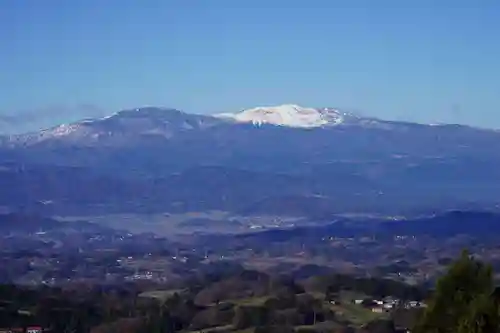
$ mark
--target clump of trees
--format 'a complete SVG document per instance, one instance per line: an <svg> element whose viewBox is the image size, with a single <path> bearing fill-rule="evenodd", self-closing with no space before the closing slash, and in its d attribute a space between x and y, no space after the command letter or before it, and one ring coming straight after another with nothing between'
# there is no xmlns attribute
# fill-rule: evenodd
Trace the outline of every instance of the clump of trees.
<svg viewBox="0 0 500 333"><path fill-rule="evenodd" d="M427 297L427 290L419 286L413 286L397 281L387 279L354 277L349 275L338 274L333 275L313 277L306 282L306 290L316 292L326 293L328 295L334 295L343 290L349 290L358 292L375 297L380 298L388 296L393 296L403 300L421 300Z"/></svg>
<svg viewBox="0 0 500 333"><path fill-rule="evenodd" d="M494 284L492 267L472 257L468 252L464 251L458 260L451 265L447 273L437 283L435 292L415 329L416 333L493 333L500 332L500 311L498 299Z"/></svg>
<svg viewBox="0 0 500 333"><path fill-rule="evenodd" d="M254 328L256 332L291 332L299 326L302 331L316 330L319 324L334 322L347 329L348 323L342 322L324 301L312 296L292 280L272 278L255 272L244 271L227 278L202 281L200 291L187 289L163 300L140 298L135 289L117 290L82 290L71 291L48 288L33 290L12 286L0 286L0 325L16 324L24 327L32 321L50 328L55 332L96 333L106 332L159 333L200 330L212 327L228 327L234 330ZM438 282L432 296L427 300L428 306L418 320L412 332L423 333L500 333L500 294L494 285L492 268L471 256L468 252L464 253L451 265L448 272ZM348 289L374 295L399 295L403 297L419 297L420 289L384 280L366 279L337 275L317 279L314 288L332 294ZM394 318L371 322L360 331L391 333L397 332ZM245 303L233 302L233 298L266 294L257 303ZM17 309L29 310L31 315L28 319L18 318ZM201 298L205 302L195 302Z"/></svg>

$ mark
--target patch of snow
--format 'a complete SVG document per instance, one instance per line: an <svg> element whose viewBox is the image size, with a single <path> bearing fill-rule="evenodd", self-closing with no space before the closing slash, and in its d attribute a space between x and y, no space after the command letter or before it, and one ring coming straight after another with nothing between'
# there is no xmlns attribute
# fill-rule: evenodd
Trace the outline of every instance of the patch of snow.
<svg viewBox="0 0 500 333"><path fill-rule="evenodd" d="M80 128L80 124L77 123L73 124L63 124L51 129L41 131L42 136L48 135L49 136L56 137L65 136L76 131Z"/></svg>
<svg viewBox="0 0 500 333"><path fill-rule="evenodd" d="M215 117L222 118L244 123L252 123L255 125L269 124L274 125L301 128L313 128L328 125L334 125L343 123L344 117L348 115L337 110L328 108L319 109L304 107L292 104L286 104L277 106L259 107L244 110L238 113L226 113L214 115Z"/></svg>

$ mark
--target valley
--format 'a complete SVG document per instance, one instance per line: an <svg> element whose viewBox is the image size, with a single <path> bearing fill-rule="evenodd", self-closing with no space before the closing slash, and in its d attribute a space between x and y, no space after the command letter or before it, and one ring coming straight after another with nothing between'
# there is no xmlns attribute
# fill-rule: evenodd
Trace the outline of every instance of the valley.
<svg viewBox="0 0 500 333"><path fill-rule="evenodd" d="M256 332L280 321L280 327L294 326L292 331L372 330L371 325L392 325L388 332L412 328L416 314L424 308L424 300L464 247L499 271L500 251L496 235L500 232L500 171L490 166L500 161L496 144L500 138L499 131L451 125L432 126L359 117L330 108L317 109L286 105L269 109L256 108L231 116L189 114L177 110L152 107L120 111L107 117L80 121L29 134L5 136L0 141L0 283L27 288L57 290L80 296L80 289L101 290L120 288L121 296L91 294L93 299L121 297L130 304L110 315L111 308L98 308L113 324L93 319L97 329L120 324L121 320L135 320L138 325L177 323L173 331ZM158 304L169 304L170 319L149 318ZM324 288L305 290L325 279L341 289L339 295ZM48 321L46 325L73 325L65 321ZM42 321L48 318L27 305ZM367 300L365 305L356 304L356 296ZM152 301L151 308L141 305L145 299ZM283 287L271 287L276 278ZM179 303L167 303L174 294ZM391 296L400 303L385 303ZM269 318L256 319L262 311ZM286 300L284 309L275 308ZM297 315L302 319L294 320L288 315Z"/></svg>
<svg viewBox="0 0 500 333"><path fill-rule="evenodd" d="M279 228L290 228L303 225L314 225L315 223L302 217L262 215L250 216L242 216L234 215L229 212L215 211L207 212L175 213L144 214L117 214L97 216L54 216L59 220L68 222L73 221L86 220L101 225L112 228L121 229L125 229L133 233L154 233L158 235L171 238L177 236L196 234L239 234ZM325 221L317 221L316 224L325 224Z"/></svg>
<svg viewBox="0 0 500 333"><path fill-rule="evenodd" d="M500 42L500 1L258 1L0 0L0 303L0 333L500 333Z"/></svg>

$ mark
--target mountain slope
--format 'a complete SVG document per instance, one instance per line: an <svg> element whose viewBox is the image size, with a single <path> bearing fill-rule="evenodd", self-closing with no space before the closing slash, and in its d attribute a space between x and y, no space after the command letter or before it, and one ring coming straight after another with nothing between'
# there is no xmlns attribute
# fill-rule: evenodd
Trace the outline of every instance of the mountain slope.
<svg viewBox="0 0 500 333"><path fill-rule="evenodd" d="M54 142L85 146L97 144L117 144L125 146L131 145L134 140L167 140L180 136L194 136L208 133L220 137L237 132L244 134L266 124L266 130L280 135L301 134L300 129L314 129L316 135L323 130L328 130L328 135L337 135L349 131L351 135L350 141L358 140L361 134L373 133L380 137L385 135L428 134L436 136L452 134L462 135L473 132L480 135L500 135L498 131L476 129L464 126L452 125L426 125L388 121L372 118L361 117L331 108L309 108L291 104L268 107L260 107L244 110L240 112L209 115L190 114L170 108L147 107L120 111L104 118L88 119L69 124L64 124L37 132L2 137L3 146L26 146Z"/></svg>
<svg viewBox="0 0 500 333"><path fill-rule="evenodd" d="M231 115L205 116L185 113L178 110L152 107L121 111L106 118L87 120L25 135L4 137L0 149L0 165L30 169L21 176L7 167L0 175L4 190L0 202L7 206L26 204L27 197L31 201L56 199L63 208L66 197L71 207L90 205L106 211L106 207L113 207L113 211L132 209L150 210L169 209L180 202L176 209L192 210L221 209L244 213L309 214L317 210L323 212L390 210L391 206L411 208L436 207L458 208L459 204L468 203L482 207L500 203L500 144L500 132L455 125L434 126L358 117L332 109L315 109L286 105L269 109L255 108Z"/></svg>
<svg viewBox="0 0 500 333"><path fill-rule="evenodd" d="M220 123L215 117L188 114L174 109L148 107L121 111L103 118L83 120L72 124L64 124L38 132L9 137L8 142L13 145L19 144L30 145L48 142L68 143L80 145L89 145L97 143L104 144L127 144L136 139L149 139L153 138L168 139L174 135L192 130L201 130Z"/></svg>

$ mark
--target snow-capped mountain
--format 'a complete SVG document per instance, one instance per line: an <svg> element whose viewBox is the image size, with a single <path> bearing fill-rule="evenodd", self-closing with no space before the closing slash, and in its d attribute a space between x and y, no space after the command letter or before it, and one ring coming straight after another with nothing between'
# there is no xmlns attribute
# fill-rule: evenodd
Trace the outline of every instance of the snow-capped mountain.
<svg viewBox="0 0 500 333"><path fill-rule="evenodd" d="M36 132L25 134L0 137L0 144L5 147L31 146L39 144L60 145L97 146L101 145L122 146L139 145L145 142L159 142L187 136L191 138L203 136L219 142L224 138L228 140L241 139L241 134L248 130L266 124L272 132L283 133L278 129L284 127L291 129L327 129L329 140L339 133L347 130L350 134L357 130L368 134L372 130L382 130L393 133L410 131L414 133L420 133L427 130L434 133L433 129L441 132L446 130L446 126L431 126L388 121L366 117L360 117L354 114L331 108L318 108L304 107L292 104L285 104L280 106L258 107L244 110L240 112L206 115L186 113L175 109L155 107L145 107L120 111L102 118L88 119L68 124L64 124Z"/></svg>
<svg viewBox="0 0 500 333"><path fill-rule="evenodd" d="M139 138L150 138L168 139L177 134L193 130L202 130L218 125L231 127L235 124L251 124L259 126L264 124L295 128L314 128L344 124L361 124L361 118L332 108L312 108L289 104L276 106L251 108L238 113L230 113L210 115L203 115L186 113L175 109L155 107L146 107L119 111L108 116L94 119L87 119L68 124L63 124L36 132L26 134L9 136L7 140L2 140L10 145L48 143L55 142L59 143L82 144L109 143L114 144L131 142Z"/></svg>
<svg viewBox="0 0 500 333"><path fill-rule="evenodd" d="M215 115L217 117L243 123L251 123L257 125L267 124L281 126L301 128L312 128L336 125L344 123L348 120L352 120L356 116L330 108L316 108L304 107L293 104L285 104L285 105L262 107L258 107L244 110L238 113L226 113Z"/></svg>
<svg viewBox="0 0 500 333"><path fill-rule="evenodd" d="M60 202L59 209L64 211L74 206L86 213L102 208L104 212L128 212L132 208L142 212L169 207L178 211L233 210L239 214L244 207L268 207L258 211L272 214L290 207L303 207L312 212L324 209L366 211L392 209L395 201L408 206L453 204L460 202L487 204L499 202L500 169L491 166L500 165L500 132L455 125L434 126L390 121L358 116L330 108L310 108L293 105L255 108L232 114L206 115L192 114L168 108L148 107L121 111L104 118L89 119L59 126L31 134L0 137L0 168L6 162L7 169L0 173L0 183L5 190L0 198L0 204L25 207L29 200L44 201ZM112 181L103 183L100 174L131 180L130 186ZM18 166L32 166L31 172L18 172ZM318 206L301 205L301 199L311 203L311 197Z"/></svg>

